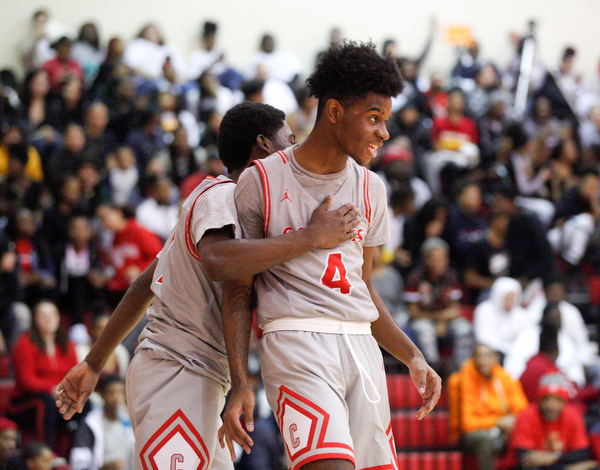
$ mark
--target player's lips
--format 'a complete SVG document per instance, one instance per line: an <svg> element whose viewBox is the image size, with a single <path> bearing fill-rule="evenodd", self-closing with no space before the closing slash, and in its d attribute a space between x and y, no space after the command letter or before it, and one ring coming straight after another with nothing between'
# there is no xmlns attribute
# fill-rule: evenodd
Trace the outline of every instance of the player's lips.
<svg viewBox="0 0 600 470"><path fill-rule="evenodd" d="M377 156L377 149L382 145L380 144L377 145L373 144L367 144L367 147L370 153L373 159L374 158Z"/></svg>

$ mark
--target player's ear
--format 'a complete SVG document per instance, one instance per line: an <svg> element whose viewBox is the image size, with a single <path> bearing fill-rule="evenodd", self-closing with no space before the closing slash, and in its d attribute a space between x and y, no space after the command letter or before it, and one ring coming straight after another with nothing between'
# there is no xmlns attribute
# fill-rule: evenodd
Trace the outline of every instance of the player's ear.
<svg viewBox="0 0 600 470"><path fill-rule="evenodd" d="M273 153L272 146L270 140L260 133L256 138L256 144L260 150L266 154L267 155L271 155L269 154Z"/></svg>
<svg viewBox="0 0 600 470"><path fill-rule="evenodd" d="M325 104L324 114L330 122L334 124L338 123L342 115L344 110L342 104L337 100L332 98L327 100Z"/></svg>

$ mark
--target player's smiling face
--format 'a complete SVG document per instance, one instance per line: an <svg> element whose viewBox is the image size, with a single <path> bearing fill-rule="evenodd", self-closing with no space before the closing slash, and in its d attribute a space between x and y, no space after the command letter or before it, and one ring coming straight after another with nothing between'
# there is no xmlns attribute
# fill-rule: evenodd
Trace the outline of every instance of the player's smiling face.
<svg viewBox="0 0 600 470"><path fill-rule="evenodd" d="M364 99L356 101L345 107L340 122L340 142L345 152L361 165L368 165L377 155L377 150L389 136L386 126L386 122L391 115L391 97L369 92Z"/></svg>

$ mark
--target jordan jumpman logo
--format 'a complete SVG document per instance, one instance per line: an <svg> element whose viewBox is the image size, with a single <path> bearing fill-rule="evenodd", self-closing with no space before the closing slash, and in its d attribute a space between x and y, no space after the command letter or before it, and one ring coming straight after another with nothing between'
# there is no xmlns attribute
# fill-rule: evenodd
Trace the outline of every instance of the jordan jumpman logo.
<svg viewBox="0 0 600 470"><path fill-rule="evenodd" d="M282 202L287 199L287 201L288 199L291 203L292 201L289 196L288 193L288 189L286 189L285 192L284 196L281 200L280 202Z"/></svg>

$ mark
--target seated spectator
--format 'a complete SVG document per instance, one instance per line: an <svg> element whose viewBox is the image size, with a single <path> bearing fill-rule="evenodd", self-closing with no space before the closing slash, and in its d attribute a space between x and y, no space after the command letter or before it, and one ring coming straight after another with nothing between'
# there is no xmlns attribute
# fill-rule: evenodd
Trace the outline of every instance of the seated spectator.
<svg viewBox="0 0 600 470"><path fill-rule="evenodd" d="M14 245L18 259L18 268L19 283L22 287L24 298L30 307L43 298L50 298L54 296L56 284L56 274L51 249L41 235L39 231L34 213L28 209L21 207L7 223L7 233Z"/></svg>
<svg viewBox="0 0 600 470"><path fill-rule="evenodd" d="M32 441L25 446L21 454L15 463L16 469L21 470L59 470L64 459L56 457L51 448L45 443L34 441Z"/></svg>
<svg viewBox="0 0 600 470"><path fill-rule="evenodd" d="M459 303L462 293L455 273L449 266L449 251L447 243L439 238L433 237L427 239L422 247L423 265L417 268L408 278L406 285L405 299L410 316L410 327L416 343L420 348L429 364L440 371L441 363L438 345L438 340L450 340L452 344L452 350L453 368L458 369L472 353L472 330L470 322L461 316Z"/></svg>
<svg viewBox="0 0 600 470"><path fill-rule="evenodd" d="M19 435L18 432L18 427L16 423L4 417L0 417L0 470L14 470L14 460L16 456Z"/></svg>
<svg viewBox="0 0 600 470"><path fill-rule="evenodd" d="M475 79L479 71L486 62L480 52L479 44L474 39L468 47L461 48L459 57L451 73L452 81L452 85L459 87L464 91L472 90L475 86Z"/></svg>
<svg viewBox="0 0 600 470"><path fill-rule="evenodd" d="M392 99L392 110L394 113L410 102L415 107L419 114L428 117L432 117L433 113L429 106L429 101L423 91L426 87L419 75L419 67L416 61L409 58L404 57L396 59L399 68L404 80L404 87L402 92Z"/></svg>
<svg viewBox="0 0 600 470"><path fill-rule="evenodd" d="M390 135L389 143L392 143L399 136L407 137L410 142L410 150L413 156L416 167L417 174L421 176L424 174L424 163L425 154L432 150L431 131L431 119L424 115L419 113L415 104L409 101L392 116L388 125L388 131Z"/></svg>
<svg viewBox="0 0 600 470"><path fill-rule="evenodd" d="M308 93L308 88L304 86L297 89L294 94L298 105L297 111L287 116L287 121L295 137L295 143L302 143L308 136L313 127L316 120L317 108L317 99Z"/></svg>
<svg viewBox="0 0 600 470"><path fill-rule="evenodd" d="M128 287L147 266L151 263L162 248L162 242L158 237L139 225L129 210L114 205L104 204L98 207L97 214L102 224L114 237L106 253L108 270L107 297L109 307L114 308L121 299Z"/></svg>
<svg viewBox="0 0 600 470"><path fill-rule="evenodd" d="M189 145L189 140L187 135L187 131L184 127L180 127L173 132L173 142L166 148L161 153L158 158L162 160L168 170L168 174L171 179L178 187L184 179L190 175L199 171L201 162L204 156L200 150L194 149Z"/></svg>
<svg viewBox="0 0 600 470"><path fill-rule="evenodd" d="M509 255L509 277L522 280L525 285L536 279L544 279L552 274L553 268L551 250L544 230L538 218L533 214L518 206L516 200L516 193L510 188L500 188L495 194L492 209L509 216L509 223L506 235L506 245Z"/></svg>
<svg viewBox="0 0 600 470"><path fill-rule="evenodd" d="M206 71L210 71L217 76L224 72L226 67L224 59L224 53L215 48L216 42L217 24L207 20L203 25L201 37L202 48L193 52L189 58L188 73L189 80L195 80Z"/></svg>
<svg viewBox="0 0 600 470"><path fill-rule="evenodd" d="M107 376L116 376L125 380L127 370L130 360L129 354L126 348L121 344L119 344L112 355L108 358L102 370L102 375ZM91 348L106 326L110 318L109 313L103 313L94 317L88 330L89 342L83 342L76 345L76 350L77 356L80 362L84 360ZM98 401L94 401L96 404Z"/></svg>
<svg viewBox="0 0 600 470"><path fill-rule="evenodd" d="M407 137L397 137L394 141L388 144L385 148L381 157L373 167L374 172L377 168L378 175L383 179L389 194L400 186L407 184L410 185L414 193L414 206L415 210L420 210L426 202L432 198L431 192L427 184L415 173L417 172L416 163L410 149L410 143Z"/></svg>
<svg viewBox="0 0 600 470"><path fill-rule="evenodd" d="M168 177L162 176L149 176L145 186L147 196L139 205L136 210L136 218L140 225L161 238L162 242L166 241L177 221L179 216L179 208L178 204L177 191L172 182Z"/></svg>
<svg viewBox="0 0 600 470"><path fill-rule="evenodd" d="M33 211L40 209L42 205L44 196L47 194L43 185L38 181L33 180L25 171L27 160L27 146L23 143L11 145L9 148L8 169L5 179L0 179L0 218L6 223L7 217L17 209L23 207Z"/></svg>
<svg viewBox="0 0 600 470"><path fill-rule="evenodd" d="M58 192L55 196L55 203L44 211L42 219L42 225L40 231L41 236L46 240L50 247L55 247L63 243L67 240L69 229L69 223L72 217L82 213L81 201L82 191L81 183L77 177L73 175L67 175L58 186L59 186Z"/></svg>
<svg viewBox="0 0 600 470"><path fill-rule="evenodd" d="M89 412L76 431L70 456L70 465L73 470L96 470L105 469L134 470L134 436L130 421L125 408L125 385L122 379L115 376L104 376L98 385L98 389L103 400L103 406Z"/></svg>
<svg viewBox="0 0 600 470"><path fill-rule="evenodd" d="M475 167L479 161L479 152L477 146L479 139L476 123L465 114L465 95L460 89L455 88L448 93L448 113L446 118L434 118L432 130L432 141L435 152L427 157L426 167L426 178L434 195L446 191L452 186L452 181L442 182L440 176L441 170L450 164L460 172L466 169Z"/></svg>
<svg viewBox="0 0 600 470"><path fill-rule="evenodd" d="M20 45L21 53L21 59L24 70L28 72L39 69L44 63L54 57L55 52L51 47L51 42L57 39L56 34L59 30L63 33L62 28L54 21L50 21L50 12L46 9L37 9L34 13L31 19L31 30L27 35Z"/></svg>
<svg viewBox="0 0 600 470"><path fill-rule="evenodd" d="M515 123L508 126L505 131L505 135L510 143L509 160L507 167L514 186L519 196L519 205L532 211L537 215L544 227L548 227L554 215L554 208L551 202L543 198L548 197L546 185L552 174L551 169L547 166L537 167L532 150L532 141L528 139L520 124Z"/></svg>
<svg viewBox="0 0 600 470"><path fill-rule="evenodd" d="M82 79L70 77L61 83L56 95L48 103L49 123L55 130L62 133L70 123L83 124L86 102L85 91L83 87Z"/></svg>
<svg viewBox="0 0 600 470"><path fill-rule="evenodd" d="M120 146L115 153L115 163L113 167L108 170L107 181L113 203L119 206L131 205L135 206L140 200L139 182L140 178L139 174L140 172L136 162L136 157L132 148L128 146Z"/></svg>
<svg viewBox="0 0 600 470"><path fill-rule="evenodd" d="M477 304L488 298L490 289L497 278L508 276L510 262L508 250L506 246L506 238L509 222L509 218L507 214L494 211L488 217L488 226L483 238L476 242L465 256L465 262L464 279L465 287L469 289L469 300Z"/></svg>
<svg viewBox="0 0 600 470"><path fill-rule="evenodd" d="M224 115L227 111L241 99L242 92L234 92L225 86L219 83L218 77L209 71L205 71L195 81L188 84L185 94L187 108L196 118L200 122L206 123L208 117L212 111L216 111L220 114Z"/></svg>
<svg viewBox="0 0 600 470"><path fill-rule="evenodd" d="M21 101L26 119L30 130L36 130L49 123L48 108L50 85L48 74L45 70L41 69L35 71L29 72L25 78L23 85L23 90L21 96Z"/></svg>
<svg viewBox="0 0 600 470"><path fill-rule="evenodd" d="M420 210L406 220L403 231L403 247L410 255L410 261L408 265L410 269L417 267L420 263L421 259L421 247L425 240L430 237L436 237L443 238L446 233L447 222L449 211L449 204L445 199L439 198L433 198L426 202Z"/></svg>
<svg viewBox="0 0 600 470"><path fill-rule="evenodd" d="M68 235L55 251L56 263L58 267L58 304L71 325L84 322L86 314L96 314L104 309L104 288L106 281L100 261L100 251L95 239L90 222L87 217L79 215L71 218L67 225L68 229Z"/></svg>
<svg viewBox="0 0 600 470"><path fill-rule="evenodd" d="M585 170L581 176L578 184L566 192L556 205L555 226L548 232L548 239L554 251L561 259L565 273L572 273L573 269L581 262L586 252L597 222L600 218L600 177L597 170L591 168Z"/></svg>
<svg viewBox="0 0 600 470"><path fill-rule="evenodd" d="M118 142L123 142L131 132L135 129L139 122L143 117L142 111L138 107L139 105L137 101L140 99L137 94L134 82L132 77L126 74L114 77L108 84L105 102L109 108L110 119L108 128L115 134Z"/></svg>
<svg viewBox="0 0 600 470"><path fill-rule="evenodd" d="M501 88L501 81L498 70L491 64L487 63L482 66L475 77L475 85L474 89L466 91L467 107L470 115L478 122L487 114L493 100L504 98L510 98Z"/></svg>
<svg viewBox="0 0 600 470"><path fill-rule="evenodd" d="M83 152L86 144L86 137L83 128L78 124L74 123L70 123L67 127L64 134L64 146L53 154L48 165L48 171L47 180L48 184L53 190L58 191L60 184L64 181L65 177L76 174L78 168L84 160Z"/></svg>
<svg viewBox="0 0 600 470"><path fill-rule="evenodd" d="M512 463L520 469L530 468L554 470L570 469L589 470L598 468L598 462L591 460L590 449L590 441L585 426L583 416L577 408L566 402L569 398L569 384L561 374L550 374L541 379L538 391L538 402L533 403L518 415L509 445L509 451L512 458Z"/></svg>
<svg viewBox="0 0 600 470"><path fill-rule="evenodd" d="M135 153L138 169L143 173L151 159L157 156L166 146L164 138L164 133L160 125L160 115L156 111L148 109L140 114L140 127L133 129L128 135L125 144L132 148Z"/></svg>
<svg viewBox="0 0 600 470"><path fill-rule="evenodd" d="M549 196L552 202L556 203L562 198L567 191L577 185L578 181L578 177L577 173L581 170L580 166L579 149L574 139L570 137L564 137L554 149L550 155L552 175L548 182Z"/></svg>
<svg viewBox="0 0 600 470"><path fill-rule="evenodd" d="M109 109L103 102L96 101L89 106L85 114L84 121L84 129L86 137L86 144L83 151L83 160L92 162L99 167L103 167L108 154L114 150L117 144L115 135L112 131L108 129L109 117Z"/></svg>
<svg viewBox="0 0 600 470"><path fill-rule="evenodd" d="M588 161L594 161L595 154L592 149L595 146L600 145L600 104L595 104L590 110L588 117L581 125L579 129L579 134L584 157Z"/></svg>
<svg viewBox="0 0 600 470"><path fill-rule="evenodd" d="M466 361L458 372L454 373L449 380L449 384L451 437L460 440L461 448L475 455L478 470L493 470L495 466L495 459L503 450L513 429L517 415L527 407L527 400L518 381L514 380L498 363L497 354L486 344L479 344L475 346L472 358Z"/></svg>
<svg viewBox="0 0 600 470"><path fill-rule="evenodd" d="M535 98L532 115L524 120L524 129L529 139L541 140L542 147L542 151L549 154L558 144L566 124L552 115L552 105L549 99L543 96L539 96Z"/></svg>
<svg viewBox="0 0 600 470"><path fill-rule="evenodd" d="M541 378L547 374L562 374L569 378L558 368L557 361L560 352L559 343L559 331L561 327L561 320L556 303L550 303L546 306L544 315L540 324L539 343L539 352L529 359L525 368L519 379L529 402L537 401L537 391ZM598 386L590 386L578 387L576 383L571 382L570 402L576 405L585 413L589 405L597 402L600 396Z"/></svg>
<svg viewBox="0 0 600 470"><path fill-rule="evenodd" d="M32 325L30 331L22 336L18 341L13 351L13 361L16 383L15 394L13 398L13 404L20 404L32 398L39 399L43 404L44 440L50 447L54 445L59 430L65 423L55 405L53 394L55 387L69 370L78 363L74 345L69 341L66 333L60 326L60 314L55 304L49 301L42 301L34 307ZM15 420L26 419L31 424L30 418L14 416Z"/></svg>
<svg viewBox="0 0 600 470"><path fill-rule="evenodd" d="M501 363L512 348L519 334L526 328L535 322L521 306L522 292L521 284L513 278L501 277L495 280L491 288L489 299L482 302L475 308L473 324L474 328L475 340L480 343L486 344L501 355Z"/></svg>
<svg viewBox="0 0 600 470"><path fill-rule="evenodd" d="M504 99L500 97L492 97L487 113L481 119L478 124L479 125L481 160L480 167L484 169L493 168L500 159L498 154L507 150L503 148L505 134L508 124L507 105Z"/></svg>
<svg viewBox="0 0 600 470"><path fill-rule="evenodd" d="M164 39L156 24L151 23L144 26L136 38L128 43L124 51L123 61L137 73L148 80L155 81L163 77L163 67L167 61L171 62L179 81L183 80L187 75L186 71L187 67L177 51L172 47L166 44Z"/></svg>
<svg viewBox="0 0 600 470"><path fill-rule="evenodd" d="M298 58L291 52L279 49L276 49L275 40L271 34L266 34L262 36L259 49L255 54L251 56L248 67L247 78L252 79L256 77L257 69L261 65L265 67L267 78L279 80L289 85L293 88L302 71L302 65Z"/></svg>
<svg viewBox="0 0 600 470"><path fill-rule="evenodd" d="M25 131L20 127L16 126L12 126L3 134L0 149L0 177L5 177L9 176L9 160L12 156L22 161L24 165L24 173L34 181L41 181L44 177L41 158L36 148L29 143Z"/></svg>
<svg viewBox="0 0 600 470"><path fill-rule="evenodd" d="M403 248L404 242L404 225L408 217L412 216L415 211L415 194L410 184L405 182L404 184L400 184L391 192L388 212L390 228L391 240L385 247L394 257L393 263L401 270L410 264L410 254Z"/></svg>
<svg viewBox="0 0 600 470"><path fill-rule="evenodd" d="M448 237L451 253L451 261L456 270L463 271L466 259L473 249L476 243L482 239L487 228L485 219L481 216L482 202L482 198L481 189L477 182L470 180L457 181L455 192L455 202L451 205L447 229Z"/></svg>
<svg viewBox="0 0 600 470"><path fill-rule="evenodd" d="M516 377L520 377L526 367L527 362L539 351L540 345L539 341L541 329L544 322L552 321L548 317L558 317L554 319L559 326L558 337L559 354L556 363L557 367L573 382L579 387L585 387L587 375L593 380L597 381L596 386L600 385L598 374L599 367L598 361L593 359L591 351L587 329L578 310L566 301L562 300L555 298L543 308L543 313L541 318L537 312L529 312L530 317L536 320L534 324L527 327L524 324L521 330L506 358L505 365L508 371ZM590 373L586 374L586 367L590 367ZM547 291L556 287L546 286Z"/></svg>
<svg viewBox="0 0 600 470"><path fill-rule="evenodd" d="M42 67L49 75L51 89L56 93L60 89L61 85L69 79L73 78L82 81L84 77L83 72L80 66L71 56L72 41L67 36L62 36L52 44L52 48L56 51L55 57L44 63Z"/></svg>
<svg viewBox="0 0 600 470"><path fill-rule="evenodd" d="M181 108L181 105L177 97L172 93L164 91L158 95L158 103L160 115L160 121L162 129L165 134L166 141L172 141L174 131L183 126L187 131L188 136L188 140L190 147L197 147L199 143L200 135L201 130L194 116L190 111Z"/></svg>
<svg viewBox="0 0 600 470"><path fill-rule="evenodd" d="M372 279L373 285L396 322L402 327L406 326L407 320L407 315L404 303L404 285L402 277L398 271L389 264L391 259L392 253L381 249L381 247L377 247L374 251L373 256Z"/></svg>
<svg viewBox="0 0 600 470"><path fill-rule="evenodd" d="M226 62L224 53L215 47L218 27L216 23L211 21L206 21L203 25L201 35L202 48L193 52L189 59L188 72L188 76L189 80L197 80L204 72L209 72L217 77L222 85L233 91L238 90L244 78L241 74L234 69Z"/></svg>
<svg viewBox="0 0 600 470"><path fill-rule="evenodd" d="M433 113L433 117L438 118L442 118L447 116L448 94L444 82L444 78L442 74L438 72L433 72L430 77L430 88L424 93L429 102L429 106Z"/></svg>
<svg viewBox="0 0 600 470"><path fill-rule="evenodd" d="M116 80L121 73L128 71L128 67L124 65L122 60L125 48L124 42L119 37L112 37L108 42L106 50L106 56L104 60L100 65L93 82L90 87L90 96L94 99L98 99L104 102L107 98L108 94L108 90L112 81Z"/></svg>
<svg viewBox="0 0 600 470"><path fill-rule="evenodd" d="M79 64L83 71L86 84L91 84L97 74L100 64L105 60L105 51L100 43L99 33L96 24L92 22L88 22L83 24L80 28L77 40L73 43L71 51L71 57Z"/></svg>
<svg viewBox="0 0 600 470"><path fill-rule="evenodd" d="M103 179L100 169L92 163L83 161L78 168L76 175L81 184L82 191L81 202L81 206L83 210L83 214L89 217L95 216L97 208L100 204L110 202L111 195L108 186Z"/></svg>
<svg viewBox="0 0 600 470"><path fill-rule="evenodd" d="M22 294L18 274L18 258L14 245L5 234L0 232L0 356L10 352L16 340L23 332L22 323L17 312L17 302L21 300Z"/></svg>

